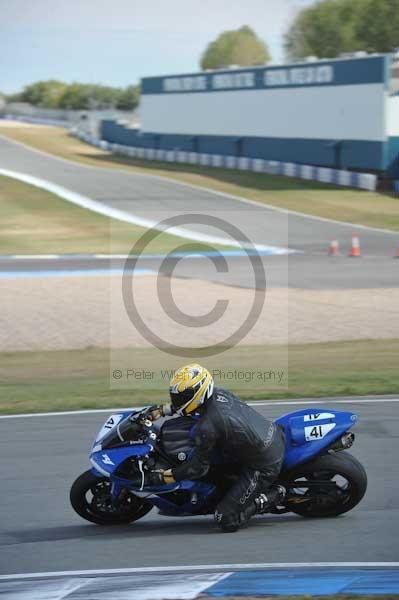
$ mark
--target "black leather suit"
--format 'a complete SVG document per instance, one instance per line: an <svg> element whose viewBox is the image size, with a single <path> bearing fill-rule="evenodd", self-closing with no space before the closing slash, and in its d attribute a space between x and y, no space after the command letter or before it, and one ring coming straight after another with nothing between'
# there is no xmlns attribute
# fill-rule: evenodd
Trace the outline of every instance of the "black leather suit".
<svg viewBox="0 0 399 600"><path fill-rule="evenodd" d="M229 391L222 389L215 389L212 396L200 410L201 417L195 430L195 449L190 459L172 470L175 480L204 478L209 469L212 452L216 449L228 460L238 462L239 478L228 491L217 507L217 519L223 524L242 521L246 511L251 505L255 506L254 499L262 492L266 492L279 475L284 458L285 444L285 437L281 428L265 418Z"/></svg>

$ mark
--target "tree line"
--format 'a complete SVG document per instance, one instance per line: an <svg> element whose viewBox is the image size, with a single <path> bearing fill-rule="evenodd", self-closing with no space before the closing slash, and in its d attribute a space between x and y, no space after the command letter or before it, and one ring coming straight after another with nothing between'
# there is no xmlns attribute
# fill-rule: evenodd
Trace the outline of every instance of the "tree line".
<svg viewBox="0 0 399 600"><path fill-rule="evenodd" d="M69 84L56 80L49 80L45 81L41 81L28 85L19 93L6 96L7 102L25 102L37 107L82 110L96 109L96 110L112 108L129 111L135 109L139 102L140 90L138 85L132 85L122 88L94 84L76 83Z"/></svg>
<svg viewBox="0 0 399 600"><path fill-rule="evenodd" d="M320 58L333 58L342 53L360 51L383 53L393 52L399 45L399 0L324 0L303 10L299 13L286 34L285 41L286 54L289 59L300 59L310 55L314 55Z"/></svg>
<svg viewBox="0 0 399 600"><path fill-rule="evenodd" d="M335 58L342 53L362 50L367 52L387 53L399 48L399 0L321 0L302 10L297 14L285 35L284 44L286 55L289 60L300 60L311 55L321 58ZM249 66L268 63L271 59L270 52L266 42L259 38L250 27L244 26L237 30L223 32L207 46L201 58L201 68L206 69L224 68L230 65Z"/></svg>

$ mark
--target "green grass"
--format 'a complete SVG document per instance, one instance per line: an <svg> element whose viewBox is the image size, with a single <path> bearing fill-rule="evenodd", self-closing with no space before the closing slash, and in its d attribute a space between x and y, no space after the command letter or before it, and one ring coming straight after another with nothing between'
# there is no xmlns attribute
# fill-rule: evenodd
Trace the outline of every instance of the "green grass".
<svg viewBox="0 0 399 600"><path fill-rule="evenodd" d="M161 374L160 370L174 368L187 360L171 357L151 349L134 349L113 351L111 362L109 350L89 348L85 350L6 353L0 354L0 412L5 413L56 411L91 408L108 408L165 401L168 387L168 377ZM240 347L204 363L211 369L241 369L242 371L256 369L256 365L263 369L285 370L283 384L258 381L244 382L236 380L222 381L216 379L216 384L228 387L248 400L299 397L312 397L399 393L399 371L397 367L399 354L399 340L369 340L298 345L288 347L288 370L287 365L287 347ZM110 369L154 370L154 379L145 382L138 380L126 386L126 380L114 381L114 389L110 389ZM287 389L286 380L287 370L289 384Z"/></svg>
<svg viewBox="0 0 399 600"><path fill-rule="evenodd" d="M0 129L0 133L16 140L61 157L74 161L95 166L159 175L222 192L243 197L260 202L312 215L371 226L399 230L399 201L392 195L375 193L335 187L330 185L284 177L222 169L139 160L114 156L71 137L64 129L48 127L5 127Z"/></svg>
<svg viewBox="0 0 399 600"><path fill-rule="evenodd" d="M64 253L129 253L134 243L147 231L141 227L114 220L72 204L51 193L11 178L0 176L0 254L41 254ZM206 245L170 235L161 233L145 248L145 253L166 253L174 250L182 244L188 244L187 249L199 250Z"/></svg>

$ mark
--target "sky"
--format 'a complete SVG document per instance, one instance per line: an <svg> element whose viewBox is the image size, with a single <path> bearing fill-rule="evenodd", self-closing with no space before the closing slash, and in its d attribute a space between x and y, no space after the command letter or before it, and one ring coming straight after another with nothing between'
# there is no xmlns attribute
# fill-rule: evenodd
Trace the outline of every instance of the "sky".
<svg viewBox="0 0 399 600"><path fill-rule="evenodd" d="M124 86L136 83L144 76L191 72L199 70L199 58L208 43L224 30L237 28L245 24L251 26L268 45L274 62L283 62L283 34L300 8L313 4L313 0L64 0L0 0L0 91L7 93L19 92L26 84L41 80L54 78L69 82L76 81L118 86Z"/></svg>

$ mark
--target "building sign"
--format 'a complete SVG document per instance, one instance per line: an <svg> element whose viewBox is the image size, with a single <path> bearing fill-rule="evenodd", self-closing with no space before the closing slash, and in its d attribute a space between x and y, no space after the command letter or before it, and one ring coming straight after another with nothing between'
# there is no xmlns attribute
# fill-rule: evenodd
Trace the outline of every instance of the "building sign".
<svg viewBox="0 0 399 600"><path fill-rule="evenodd" d="M163 92L175 92L194 91L207 90L207 81L205 76L200 75L198 76L191 76L175 77L167 78L163 80Z"/></svg>
<svg viewBox="0 0 399 600"><path fill-rule="evenodd" d="M210 81L212 89L223 89L246 88L254 88L256 83L255 77L255 73L253 72L239 72L235 73L233 72L217 74L211 75Z"/></svg>
<svg viewBox="0 0 399 600"><path fill-rule="evenodd" d="M180 92L210 90L243 89L263 87L269 87L299 85L305 85L333 83L334 79L334 68L330 65L319 66L298 67L287 69L273 69L265 70L261 79L262 86L258 85L259 78L255 71L241 71L233 72L213 73L209 75L170 77L163 79L163 91L173 93Z"/></svg>
<svg viewBox="0 0 399 600"><path fill-rule="evenodd" d="M266 87L280 86L301 85L328 84L334 83L334 69L332 65L324 65L320 66L298 67L287 69L278 69L265 71L264 76L264 83Z"/></svg>
<svg viewBox="0 0 399 600"><path fill-rule="evenodd" d="M278 67L256 67L244 69L233 69L167 77L150 77L142 79L142 94L202 92L216 92L226 90L270 89L281 88L332 85L352 85L370 83L385 83L387 56L381 55L354 59L349 59L314 62L310 64L297 64Z"/></svg>

